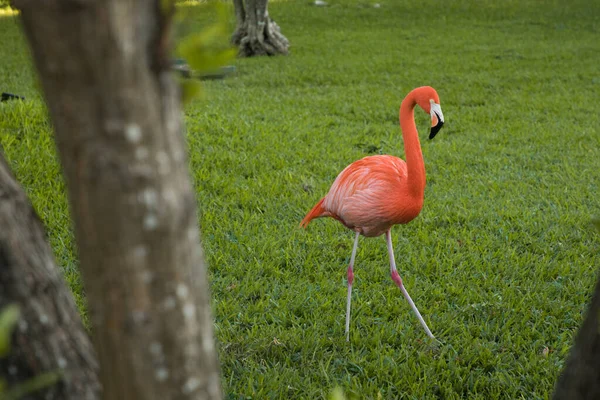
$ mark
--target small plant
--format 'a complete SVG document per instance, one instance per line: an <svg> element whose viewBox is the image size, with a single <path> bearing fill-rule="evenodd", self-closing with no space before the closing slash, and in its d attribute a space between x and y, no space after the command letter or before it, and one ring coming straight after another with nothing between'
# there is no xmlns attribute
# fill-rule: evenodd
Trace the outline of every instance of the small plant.
<svg viewBox="0 0 600 400"><path fill-rule="evenodd" d="M0 314L0 357L6 356L10 350L11 335L18 320L20 315L19 307L13 304L4 308ZM0 399L4 400L7 398L6 389L6 383L4 379L0 378Z"/></svg>
<svg viewBox="0 0 600 400"><path fill-rule="evenodd" d="M20 314L19 307L13 304L4 308L0 314L0 357L4 356L9 352L10 348L10 344L11 336L15 326L18 321Z"/></svg>
<svg viewBox="0 0 600 400"><path fill-rule="evenodd" d="M27 394L51 385L59 379L60 375L56 372L49 372L37 376L23 383L8 388L6 381L0 377L0 400L16 400L21 398ZM11 337L15 327L20 317L20 311L17 305L12 304L4 308L0 314L0 357L4 357L10 352L11 346Z"/></svg>

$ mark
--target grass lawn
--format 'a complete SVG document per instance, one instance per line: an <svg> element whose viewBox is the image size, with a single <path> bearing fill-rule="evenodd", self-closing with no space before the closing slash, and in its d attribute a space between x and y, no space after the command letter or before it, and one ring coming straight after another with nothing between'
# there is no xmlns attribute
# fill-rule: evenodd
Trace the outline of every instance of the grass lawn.
<svg viewBox="0 0 600 400"><path fill-rule="evenodd" d="M303 0L271 3L270 12L292 44L289 57L236 60L237 74L227 80L206 82L204 96L185 107L191 167L197 190L201 226L210 275L226 399L325 399L334 387L341 386L350 397L370 399L516 399L548 399L584 313L600 265L599 236L588 225L593 215L599 215L600 104L600 3L578 0L563 2L516 1L381 0L379 9L367 1L331 0L329 7L316 7ZM416 112L428 177L423 213L413 223L392 230L398 267L410 294L442 345L432 345L390 277L384 238L361 239L356 262L350 344L344 338L346 271L354 235L333 220L315 220L306 232L297 227L304 214L325 194L339 171L352 161L372 153L404 156L397 111L402 99L414 86L433 85L439 92L447 124L433 141L425 140L430 117ZM24 40L14 17L0 18L0 90L26 95L28 101L0 103L0 141L14 170L47 227L52 247L83 310L84 306L64 189L51 132ZM201 7L188 7L188 14L201 18Z"/></svg>

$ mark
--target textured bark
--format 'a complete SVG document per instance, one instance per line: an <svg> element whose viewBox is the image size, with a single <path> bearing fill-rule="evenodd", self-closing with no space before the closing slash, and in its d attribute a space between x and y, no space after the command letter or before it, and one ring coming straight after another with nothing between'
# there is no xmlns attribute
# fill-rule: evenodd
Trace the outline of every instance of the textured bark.
<svg viewBox="0 0 600 400"><path fill-rule="evenodd" d="M6 358L0 358L0 375L12 385L19 384L47 372L62 372L62 377L59 382L29 395L25 399L47 399L95 400L100 398L100 389L97 373L97 362L92 344L83 326L71 294L55 264L50 246L47 242L43 227L25 194L10 172L0 151L0 310L12 303L18 304L21 311L21 317L13 336L11 351Z"/></svg>
<svg viewBox="0 0 600 400"><path fill-rule="evenodd" d="M221 393L205 266L199 240L195 199L187 166L185 142L182 133L178 86L169 72L170 23L175 4L162 0L17 0L53 124L61 161L65 175L84 285L86 292L105 399L220 399Z"/></svg>
<svg viewBox="0 0 600 400"><path fill-rule="evenodd" d="M564 368L558 380L553 397L554 400L586 399L593 400L600 399L600 278L596 284L595 291L584 321L578 333Z"/></svg>
<svg viewBox="0 0 600 400"><path fill-rule="evenodd" d="M279 26L274 21L270 19L267 8L268 0L237 0L233 0L235 10L237 25L236 30L232 36L232 42L239 47L239 55L245 57L267 55L288 54L289 44L288 40L281 34Z"/></svg>

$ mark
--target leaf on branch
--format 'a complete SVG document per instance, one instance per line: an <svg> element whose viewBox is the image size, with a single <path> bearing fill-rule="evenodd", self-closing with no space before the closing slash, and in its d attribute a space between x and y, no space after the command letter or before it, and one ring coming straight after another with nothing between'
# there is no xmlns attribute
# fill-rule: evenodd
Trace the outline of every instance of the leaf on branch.
<svg viewBox="0 0 600 400"><path fill-rule="evenodd" d="M0 357L1 357L7 354L10 348L10 345L12 332L16 324L19 319L20 315L19 307L13 304L6 307L0 314Z"/></svg>
<svg viewBox="0 0 600 400"><path fill-rule="evenodd" d="M344 394L343 390L339 387L335 387L333 391L331 393L329 398L331 399L329 400L346 400L346 396Z"/></svg>
<svg viewBox="0 0 600 400"><path fill-rule="evenodd" d="M216 10L216 21L201 31L187 35L181 39L176 48L176 54L184 60L176 61L175 69L183 71L185 77L190 77L214 73L235 58L238 50L232 46L229 39L231 34L229 30L230 10L223 4L219 2L214 2L209 4ZM183 104L186 104L201 93L201 84L193 79L185 79L181 78L180 82Z"/></svg>
<svg viewBox="0 0 600 400"><path fill-rule="evenodd" d="M216 2L212 4L216 9L217 13L217 21L200 32L188 35L178 44L176 52L180 57L185 58L189 65L197 73L212 72L234 59L237 54L237 49L231 46L230 42L229 21L229 9L223 4Z"/></svg>
<svg viewBox="0 0 600 400"><path fill-rule="evenodd" d="M182 102L184 105L190 102L194 98L201 94L201 86L200 82L190 79L181 79L180 81L182 97Z"/></svg>

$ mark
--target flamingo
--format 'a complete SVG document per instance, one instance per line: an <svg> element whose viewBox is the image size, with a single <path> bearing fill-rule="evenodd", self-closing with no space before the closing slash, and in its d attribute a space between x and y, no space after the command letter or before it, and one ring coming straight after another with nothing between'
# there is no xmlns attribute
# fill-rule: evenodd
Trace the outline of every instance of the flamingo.
<svg viewBox="0 0 600 400"><path fill-rule="evenodd" d="M426 182L425 169L417 130L414 119L414 109L417 104L431 116L431 128L429 139L433 139L445 122L436 90L428 85L411 90L402 102L399 114L401 130L405 148L406 162L399 158L389 155L367 156L347 166L336 178L329 191L307 214L299 225L305 229L312 219L323 217L333 217L355 233L354 243L347 272L347 295L345 333L349 342L349 332L352 285L354 280L353 271L359 236L376 237L385 234L389 256L391 277L406 299L429 337L435 339L429 328L405 288L396 267L391 236L391 228L397 224L405 224L417 217L422 209Z"/></svg>

